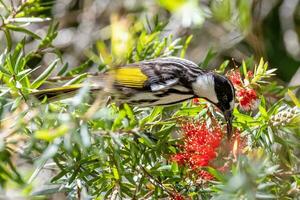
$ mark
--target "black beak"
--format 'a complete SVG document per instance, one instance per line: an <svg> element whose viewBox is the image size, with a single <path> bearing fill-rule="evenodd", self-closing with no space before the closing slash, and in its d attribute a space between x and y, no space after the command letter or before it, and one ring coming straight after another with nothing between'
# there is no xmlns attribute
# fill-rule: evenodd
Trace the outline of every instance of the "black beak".
<svg viewBox="0 0 300 200"><path fill-rule="evenodd" d="M232 129L232 122L233 118L232 111L230 110L226 110L225 112L224 110L224 115L227 125L227 137L229 141L232 135L233 130Z"/></svg>

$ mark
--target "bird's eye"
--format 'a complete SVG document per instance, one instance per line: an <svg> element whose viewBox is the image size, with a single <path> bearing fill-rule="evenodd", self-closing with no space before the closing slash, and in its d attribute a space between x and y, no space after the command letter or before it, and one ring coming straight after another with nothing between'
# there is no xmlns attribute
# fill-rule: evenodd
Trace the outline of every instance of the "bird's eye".
<svg viewBox="0 0 300 200"><path fill-rule="evenodd" d="M224 95L222 99L222 100L226 102L228 100L227 95Z"/></svg>

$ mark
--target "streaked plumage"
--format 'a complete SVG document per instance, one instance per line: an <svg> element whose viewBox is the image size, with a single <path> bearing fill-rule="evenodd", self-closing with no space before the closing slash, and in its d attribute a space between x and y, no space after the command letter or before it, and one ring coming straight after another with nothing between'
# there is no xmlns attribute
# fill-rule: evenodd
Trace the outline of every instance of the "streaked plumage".
<svg viewBox="0 0 300 200"><path fill-rule="evenodd" d="M174 57L169 57L167 58L160 58L128 65L119 68L115 70L115 88L119 90L122 94L126 94L124 97L128 102L138 104L144 106L161 105L165 105L177 103L195 97L192 91L191 83L194 82L199 75L204 73L197 65L190 61ZM126 76L126 79L119 74L124 74L124 69L133 72L130 76ZM135 87L137 86L136 82L143 83L140 87ZM132 76L135 79L133 83ZM146 81L144 78L146 76Z"/></svg>
<svg viewBox="0 0 300 200"><path fill-rule="evenodd" d="M225 77L210 71L206 71L201 69L194 63L185 59L174 57L169 57L165 58L159 58L126 65L115 69L97 79L92 81L93 90L110 88L109 90L117 101L125 102L142 106L167 105L184 101L196 97L201 97L206 99L216 105L223 112L228 124L228 134L231 135L231 128L232 112L234 105L234 100L235 94L234 89L230 81ZM51 94L50 96L59 91L49 89L46 93L36 92L36 96L40 97L46 95ZM73 89L66 88L67 92Z"/></svg>

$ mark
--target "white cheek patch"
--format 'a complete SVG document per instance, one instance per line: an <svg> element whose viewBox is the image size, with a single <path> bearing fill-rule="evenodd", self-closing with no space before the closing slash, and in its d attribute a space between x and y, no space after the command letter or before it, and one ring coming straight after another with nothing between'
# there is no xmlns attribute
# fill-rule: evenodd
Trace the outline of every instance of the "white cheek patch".
<svg viewBox="0 0 300 200"><path fill-rule="evenodd" d="M198 77L197 78L196 82L192 84L193 89L195 93L198 97L202 97L206 98L214 103L218 103L217 95L216 94L214 84L214 79L212 75L209 75L205 74Z"/></svg>

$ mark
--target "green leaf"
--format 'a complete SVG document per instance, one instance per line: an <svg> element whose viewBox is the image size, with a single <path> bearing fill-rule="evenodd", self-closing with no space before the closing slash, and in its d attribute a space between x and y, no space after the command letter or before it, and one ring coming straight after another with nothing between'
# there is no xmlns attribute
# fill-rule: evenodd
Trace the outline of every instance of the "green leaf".
<svg viewBox="0 0 300 200"><path fill-rule="evenodd" d="M157 171L171 171L172 167L172 165L163 165L158 168L157 167Z"/></svg>
<svg viewBox="0 0 300 200"><path fill-rule="evenodd" d="M179 172L179 167L177 163L176 162L172 162L171 169L173 173L175 173Z"/></svg>
<svg viewBox="0 0 300 200"><path fill-rule="evenodd" d="M17 76L20 81L28 75L34 71L35 70L30 69L26 69L22 71L20 71L17 75Z"/></svg>
<svg viewBox="0 0 300 200"><path fill-rule="evenodd" d="M12 45L12 40L10 32L8 29L3 29L3 30L5 34L7 49L9 51L11 51Z"/></svg>
<svg viewBox="0 0 300 200"><path fill-rule="evenodd" d="M82 82L87 76L87 73L82 73L84 74L81 74L75 77L63 85L64 86L68 86L74 84L78 84Z"/></svg>
<svg viewBox="0 0 300 200"><path fill-rule="evenodd" d="M43 152L42 156L41 156L37 162L38 163L44 162L56 155L56 154L59 149L58 144L59 146L60 140L56 141L53 142L56 142L49 145L48 146Z"/></svg>
<svg viewBox="0 0 300 200"><path fill-rule="evenodd" d="M226 68L230 62L229 60L225 60L220 66L218 71L220 71L221 73L225 73L224 72Z"/></svg>
<svg viewBox="0 0 300 200"><path fill-rule="evenodd" d="M80 73L82 73L88 68L89 68L92 62L89 60L85 62L79 66L74 68L75 69L70 70L66 75L66 76L70 76L77 75Z"/></svg>
<svg viewBox="0 0 300 200"><path fill-rule="evenodd" d="M248 76L248 72L246 63L243 59L242 65L243 73L246 78Z"/></svg>
<svg viewBox="0 0 300 200"><path fill-rule="evenodd" d="M116 167L112 167L112 171L115 179L118 180L120 179L119 173Z"/></svg>
<svg viewBox="0 0 300 200"><path fill-rule="evenodd" d="M4 74L9 77L11 76L11 73L5 69L5 68L0 65L0 71Z"/></svg>
<svg viewBox="0 0 300 200"><path fill-rule="evenodd" d="M26 183L31 184L38 175L43 168L45 164L45 162L41 162L36 168L28 180L28 182Z"/></svg>
<svg viewBox="0 0 300 200"><path fill-rule="evenodd" d="M112 126L112 129L113 131L120 127L121 124L123 119L126 117L126 112L125 110L121 110L118 114L118 115L114 122Z"/></svg>
<svg viewBox="0 0 300 200"><path fill-rule="evenodd" d="M39 40L41 39L38 35L27 29L23 28L19 26L16 26L9 24L5 26L7 29L18 32L22 32L29 35L35 39Z"/></svg>
<svg viewBox="0 0 300 200"><path fill-rule="evenodd" d="M159 114L162 112L163 108L162 106L157 106L159 107L154 107L154 108L151 113L151 114L144 118L140 121L140 127L142 127L147 123L151 122L157 118L158 116L159 118Z"/></svg>
<svg viewBox="0 0 300 200"><path fill-rule="evenodd" d="M238 112L237 108L236 110L235 108L233 113L235 117L238 122L247 123L255 123L255 122L259 124L259 122L254 120L251 116Z"/></svg>
<svg viewBox="0 0 300 200"><path fill-rule="evenodd" d="M209 63L217 54L212 48L210 48L207 53L204 60L200 65L200 67L205 68L207 68Z"/></svg>
<svg viewBox="0 0 300 200"><path fill-rule="evenodd" d="M265 107L265 98L262 96L260 97L261 101L259 106L259 110L262 116L266 119L268 119L268 114Z"/></svg>
<svg viewBox="0 0 300 200"><path fill-rule="evenodd" d="M179 9L186 4L187 0L178 0L174 1L166 0L157 0L161 6L171 11L175 11Z"/></svg>
<svg viewBox="0 0 300 200"><path fill-rule="evenodd" d="M35 138L47 141L53 141L55 139L64 135L69 131L69 127L66 125L60 125L59 127L52 129L45 129L37 130L34 135L35 137Z"/></svg>
<svg viewBox="0 0 300 200"><path fill-rule="evenodd" d="M46 37L41 41L38 47L40 49L47 48L45 47L51 46L51 42L54 40L57 35L58 31L57 33L58 23L56 22L52 22L49 27L47 33Z"/></svg>
<svg viewBox="0 0 300 200"><path fill-rule="evenodd" d="M55 60L48 66L44 72L37 77L31 85L31 88L35 89L37 88L44 83L46 79L50 76L52 72L55 68L58 62L58 59Z"/></svg>
<svg viewBox="0 0 300 200"><path fill-rule="evenodd" d="M226 180L223 174L216 169L211 167L208 167L207 169L210 174L212 175L218 180L222 182L224 182Z"/></svg>
<svg viewBox="0 0 300 200"><path fill-rule="evenodd" d="M13 18L9 19L9 22L16 23L34 23L43 22L51 20L50 18L46 18L32 17L19 17L17 18Z"/></svg>
<svg viewBox="0 0 300 200"><path fill-rule="evenodd" d="M132 128L136 125L137 121L136 123L136 118L133 111L129 105L128 104L124 104L124 110L125 110L127 115L130 120L130 127Z"/></svg>
<svg viewBox="0 0 300 200"><path fill-rule="evenodd" d="M16 60L15 61L14 66L15 64L14 68L14 72L17 74L24 69L25 63L24 58L23 51L20 51L18 55Z"/></svg>
<svg viewBox="0 0 300 200"><path fill-rule="evenodd" d="M190 35L186 40L184 45L181 51L180 56L182 58L186 57L185 56L186 51L193 37L193 35Z"/></svg>
<svg viewBox="0 0 300 200"><path fill-rule="evenodd" d="M238 0L237 2L238 10L239 18L238 16L239 24L240 28L244 31L247 31L249 28L251 21L251 2L249 1L242 0Z"/></svg>
<svg viewBox="0 0 300 200"><path fill-rule="evenodd" d="M20 104L23 97L20 96L15 99L11 108L12 111L19 107Z"/></svg>
<svg viewBox="0 0 300 200"><path fill-rule="evenodd" d="M64 75L65 71L66 72L68 68L68 63L65 63L57 74L57 76L61 76Z"/></svg>
<svg viewBox="0 0 300 200"><path fill-rule="evenodd" d="M216 0L212 1L211 9L214 17L217 20L223 22L221 21L226 21L230 20L232 13L232 11L231 6L232 8L231 0L225 0L219 1Z"/></svg>
<svg viewBox="0 0 300 200"><path fill-rule="evenodd" d="M7 61L6 66L10 73L10 74L15 75L15 73L13 65L13 59L11 55L8 55L7 57Z"/></svg>
<svg viewBox="0 0 300 200"><path fill-rule="evenodd" d="M288 92L287 90L288 94L294 103L299 109L300 107L300 102L297 98L295 94L290 90L288 88Z"/></svg>
<svg viewBox="0 0 300 200"><path fill-rule="evenodd" d="M140 143L144 144L149 147L151 147L149 148L155 147L155 143L146 135L143 133L137 132L135 133L141 137L138 139Z"/></svg>
<svg viewBox="0 0 300 200"><path fill-rule="evenodd" d="M50 182L53 183L57 181L67 174L67 171L66 171L62 169L59 170L63 170L57 174L57 175L52 178Z"/></svg>

